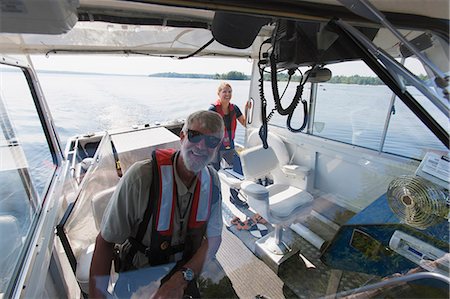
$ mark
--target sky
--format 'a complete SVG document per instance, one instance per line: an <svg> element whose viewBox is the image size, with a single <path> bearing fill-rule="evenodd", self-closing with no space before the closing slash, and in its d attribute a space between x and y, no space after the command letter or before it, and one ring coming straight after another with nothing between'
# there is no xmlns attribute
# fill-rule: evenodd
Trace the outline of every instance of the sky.
<svg viewBox="0 0 450 299"><path fill-rule="evenodd" d="M191 73L211 74L220 73L218 74L226 73L230 71L238 71L247 74L251 73L252 62L248 59L208 58L191 58L182 60L178 60L171 58L145 57L131 56L133 57L121 56L112 56L94 55L86 56L74 55L68 56L58 55L50 55L49 57L33 55L32 58L35 69L40 70L59 70L89 72L96 72L116 74L145 75L164 72Z"/></svg>
<svg viewBox="0 0 450 299"><path fill-rule="evenodd" d="M40 70L51 70L116 74L139 75L146 75L165 72L209 74L222 74L231 71L238 71L248 75L251 74L252 63L250 59L224 58L197 58L193 57L188 59L180 60L169 58L148 57L117 55L113 56L97 55L50 55L47 57L43 55L33 55L32 59L35 69ZM363 76L374 76L373 72L366 66L358 62L348 62L344 65L328 66L334 75L339 75L350 76L356 74ZM407 65L416 73L425 74L424 70L417 61L407 61Z"/></svg>

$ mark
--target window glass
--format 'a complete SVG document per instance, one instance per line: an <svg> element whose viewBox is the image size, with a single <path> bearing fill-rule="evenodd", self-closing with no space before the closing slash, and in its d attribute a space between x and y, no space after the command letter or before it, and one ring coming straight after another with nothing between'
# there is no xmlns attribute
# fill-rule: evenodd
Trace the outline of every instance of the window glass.
<svg viewBox="0 0 450 299"><path fill-rule="evenodd" d="M382 151L421 160L428 149L446 150L444 146L420 120L397 97L394 101L394 105L391 109L393 93L375 74L370 68L362 62L344 62L325 66L331 70L333 75L331 81L317 84L317 96L312 134L322 137L379 151L382 146ZM449 118L445 116L432 104L414 86L407 86L408 91L437 122L448 131L449 125ZM295 93L298 82L291 82L286 90L285 95L281 102L284 109L288 107ZM268 115L274 106L271 83L266 81L264 87ZM295 129L301 127L303 120L303 108L300 102L292 119L291 126ZM275 111L269 124L285 127L287 116L281 116ZM303 94L301 98L309 103L311 87L308 82L304 87ZM423 67L414 65L409 61L409 67L414 69L418 75L425 77ZM390 113L390 121L383 146L382 143L383 133L388 115ZM284 91L287 82L279 80L278 85L280 96ZM305 128L302 132L306 132Z"/></svg>
<svg viewBox="0 0 450 299"><path fill-rule="evenodd" d="M381 140L386 118L389 108L392 93L388 87L382 84L375 75L368 67L361 63L357 64L353 63L345 68L345 64L326 66L332 70L333 75L332 79L326 83L320 83L318 87L317 94L316 110L313 129L313 134L323 137L351 144L378 150L381 144ZM338 69L344 69L353 70L366 75L339 75Z"/></svg>
<svg viewBox="0 0 450 299"><path fill-rule="evenodd" d="M30 177L37 192L40 196L44 191L45 187L51 178L55 168L50 150L33 100L28 83L22 71L16 67L2 66L0 70L0 78L1 96L10 118L9 122L15 134L9 138L14 138L20 145L23 150L29 166Z"/></svg>
<svg viewBox="0 0 450 299"><path fill-rule="evenodd" d="M397 98L393 108L389 127L387 133L383 151L386 152L397 154L418 159L422 159L427 151L431 149L438 150L447 151L444 145L432 133L406 106L402 101ZM408 91L423 105L426 107L431 105L422 94L412 87L408 87ZM439 119L440 112L434 115L436 120L448 130L449 126L449 119L442 116ZM434 107L428 107L429 111L434 109Z"/></svg>
<svg viewBox="0 0 450 299"><path fill-rule="evenodd" d="M403 64L406 69L417 77L424 84L421 84L422 91L416 90L417 94L423 95L429 98L435 98L435 101L445 105L448 104L448 96L446 96L448 89L436 83L440 81L426 62L420 59L403 44L396 36L392 35L392 49L399 45L400 52L406 57L404 61L397 59L399 63ZM444 77L449 75L450 70L448 56L448 41L443 40L441 36L435 34L431 31L424 32L412 30L404 34L419 51L420 49L421 54L428 59L431 64L441 72ZM415 85L413 80L409 79L400 72L391 67L387 64L388 69L394 73L398 74L401 80L404 80L409 85ZM433 115L437 109L435 105L426 105L423 108ZM376 42L381 40L374 39L374 43L378 46L384 47ZM440 121L439 117L433 117L438 121ZM440 125L445 127L448 123L442 124Z"/></svg>
<svg viewBox="0 0 450 299"><path fill-rule="evenodd" d="M0 175L0 233L1 237L0 242L0 293L7 293L9 286L17 272L29 238L33 227L34 220L39 211L46 187L52 177L56 167L53 162L51 152L48 146L26 78L20 68L1 65L0 70Z"/></svg>

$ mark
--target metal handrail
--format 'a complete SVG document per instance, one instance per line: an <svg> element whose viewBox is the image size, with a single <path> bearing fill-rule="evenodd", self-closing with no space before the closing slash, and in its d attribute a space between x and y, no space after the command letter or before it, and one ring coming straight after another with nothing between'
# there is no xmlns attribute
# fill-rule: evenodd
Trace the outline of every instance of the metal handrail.
<svg viewBox="0 0 450 299"><path fill-rule="evenodd" d="M322 297L324 299L339 298L360 293L383 288L399 284L422 279L435 279L441 281L450 285L450 278L445 276L441 274L429 272L421 272L417 273L409 274L399 277L396 277L388 279L369 285L363 286L359 288L354 289L342 292L337 294L329 295Z"/></svg>

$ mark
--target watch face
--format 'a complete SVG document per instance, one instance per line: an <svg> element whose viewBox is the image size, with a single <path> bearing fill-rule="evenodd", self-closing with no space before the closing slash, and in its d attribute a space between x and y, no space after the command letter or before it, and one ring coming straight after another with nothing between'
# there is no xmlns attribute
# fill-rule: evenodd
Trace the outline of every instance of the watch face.
<svg viewBox="0 0 450 299"><path fill-rule="evenodd" d="M188 268L187 268L182 271L184 279L187 281L192 281L194 278L194 273L192 269Z"/></svg>

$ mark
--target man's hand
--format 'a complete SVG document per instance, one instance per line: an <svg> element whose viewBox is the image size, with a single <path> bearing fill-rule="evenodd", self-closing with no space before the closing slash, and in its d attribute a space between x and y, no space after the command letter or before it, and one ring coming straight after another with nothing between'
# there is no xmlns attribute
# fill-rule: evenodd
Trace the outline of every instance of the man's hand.
<svg viewBox="0 0 450 299"><path fill-rule="evenodd" d="M185 290L188 284L188 283L183 277L183 275L181 271L176 271L172 276L172 277L161 286L153 298L155 299L178 298L182 298L184 294L184 290Z"/></svg>
<svg viewBox="0 0 450 299"><path fill-rule="evenodd" d="M113 258L113 251L114 243L111 243L104 240L100 233L99 233L96 239L96 243L94 251L90 269L89 286L89 298L105 298L108 294L107 290L109 281L109 277L111 269L111 265Z"/></svg>

